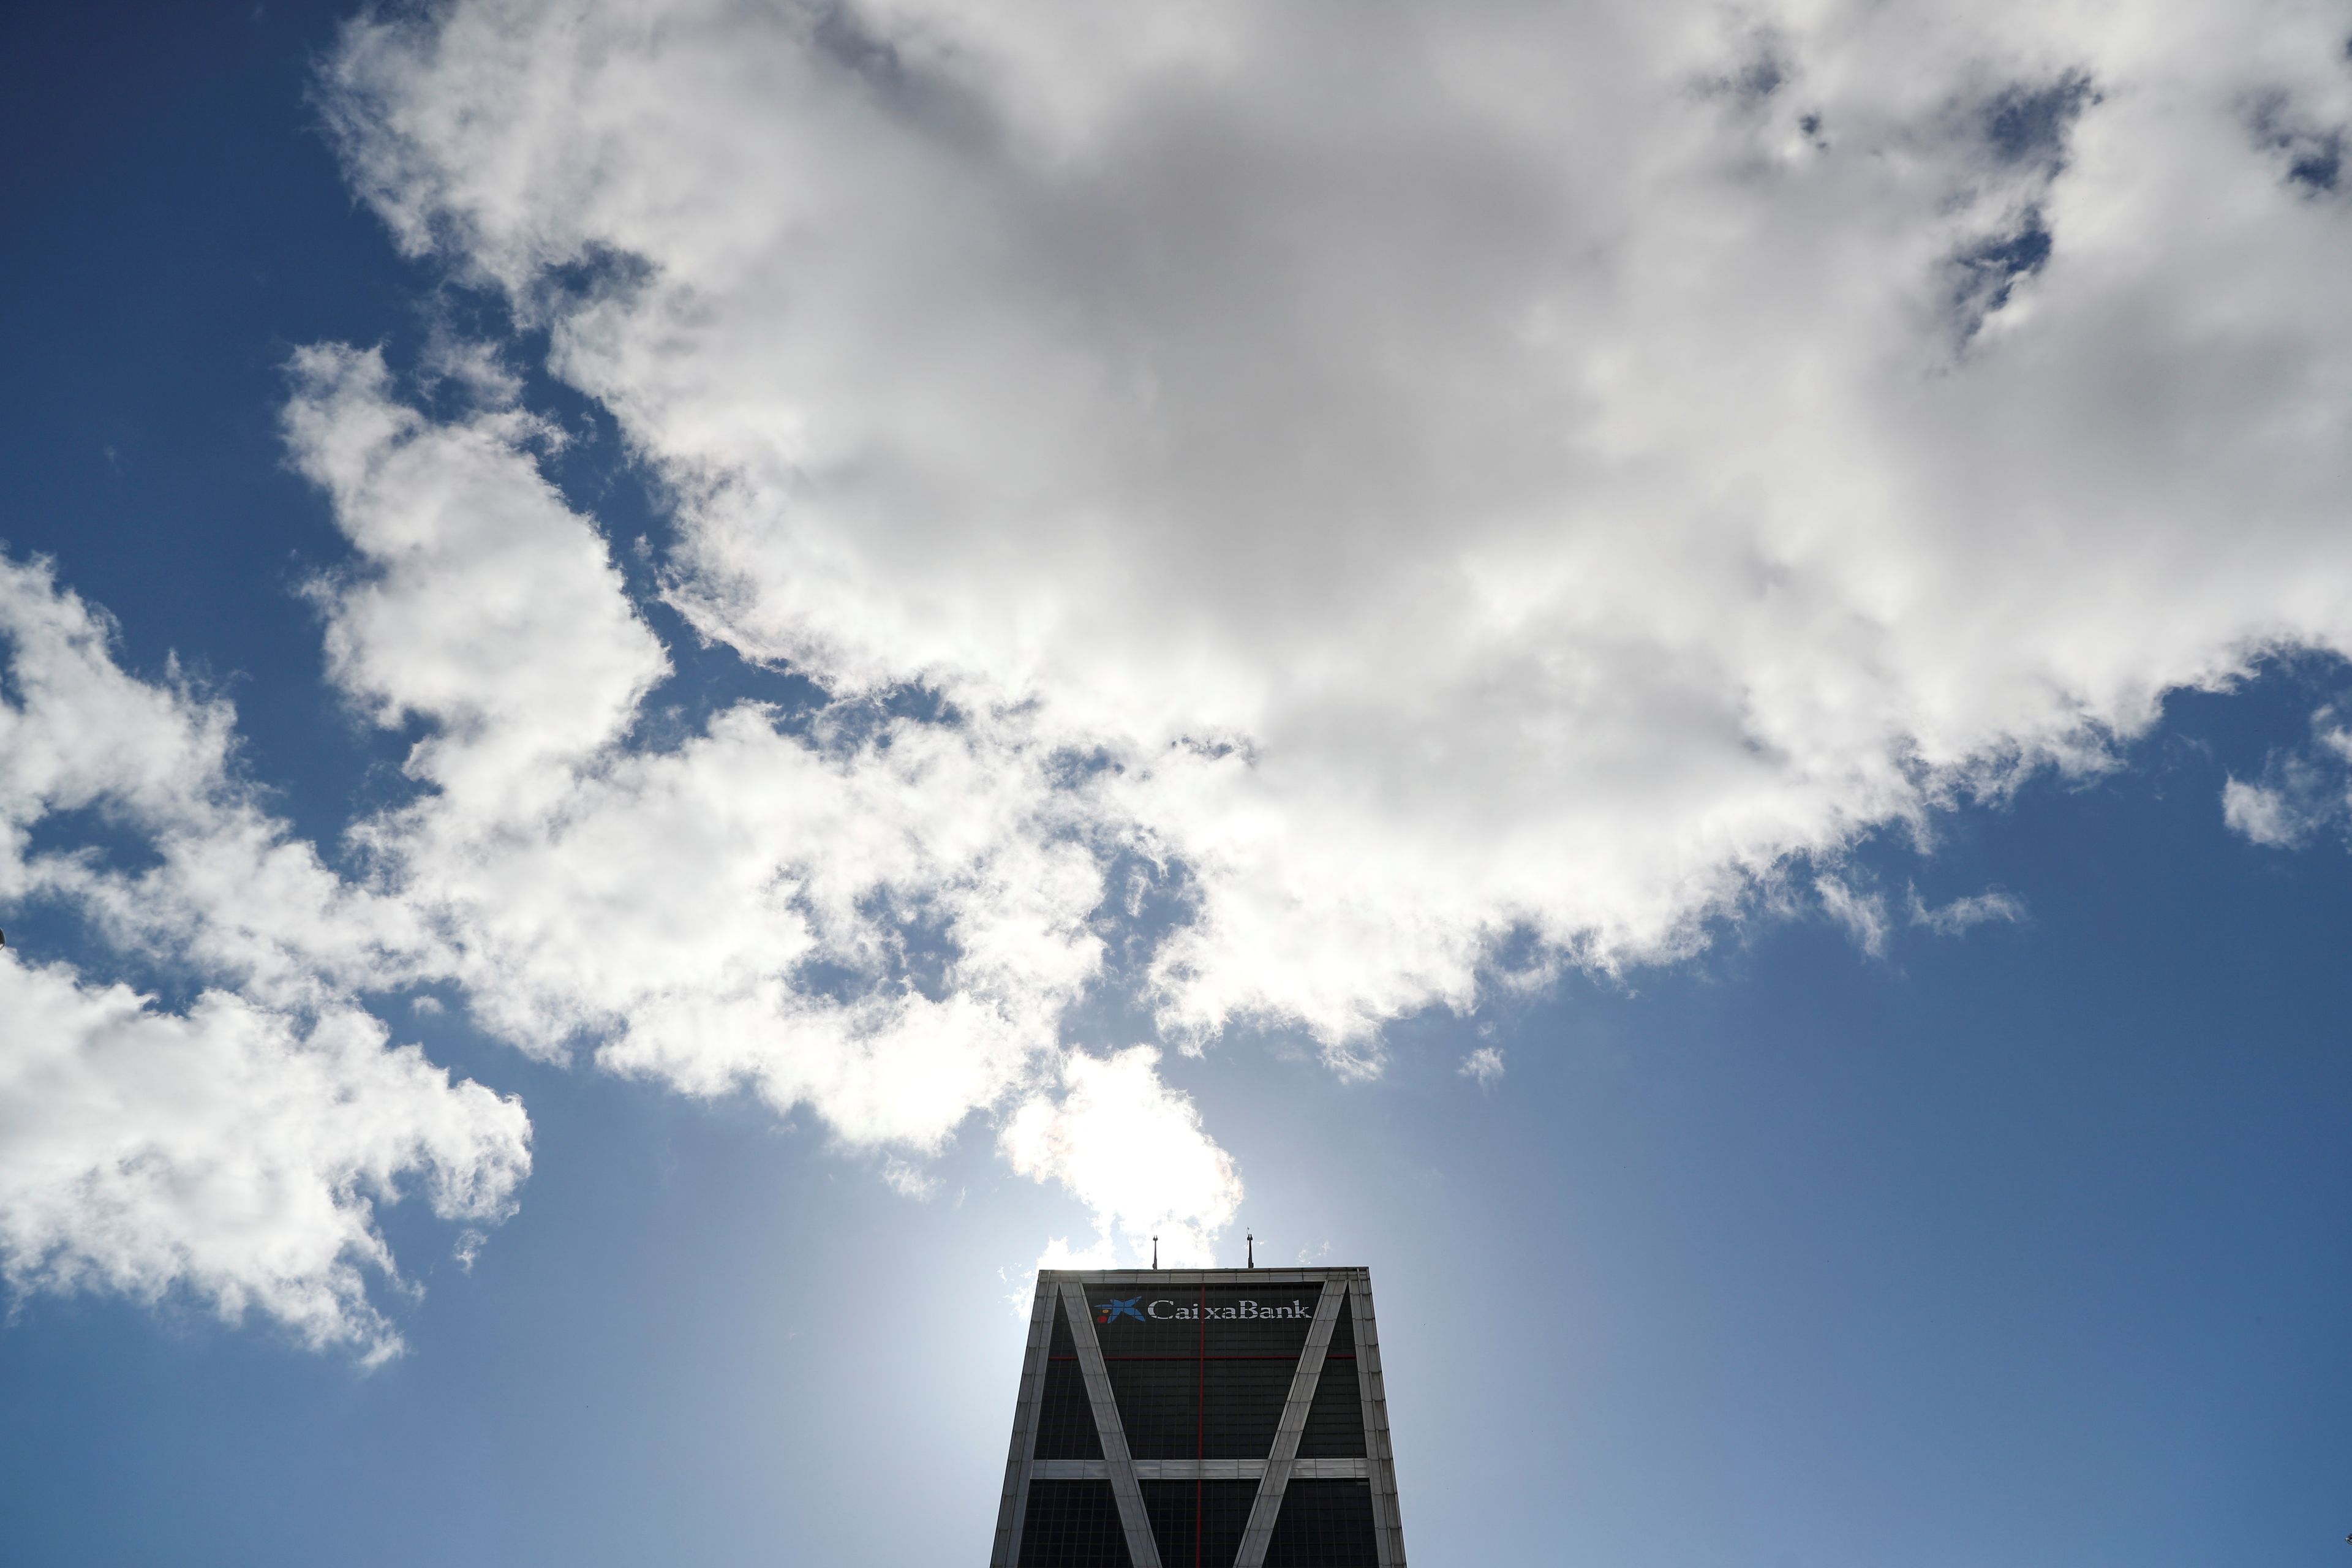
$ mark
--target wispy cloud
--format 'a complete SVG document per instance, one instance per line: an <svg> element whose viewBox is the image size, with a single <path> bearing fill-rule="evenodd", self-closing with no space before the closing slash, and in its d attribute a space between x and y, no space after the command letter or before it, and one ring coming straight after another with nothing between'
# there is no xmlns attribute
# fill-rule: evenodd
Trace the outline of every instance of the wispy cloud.
<svg viewBox="0 0 2352 1568"><path fill-rule="evenodd" d="M1503 1053L1497 1047L1479 1047L1465 1056L1457 1070L1460 1075L1473 1079L1482 1089L1489 1089L1504 1076L1505 1067Z"/></svg>
<svg viewBox="0 0 2352 1568"><path fill-rule="evenodd" d="M935 1176L900 1158L888 1157L882 1165L882 1176L885 1184L900 1195L926 1203L939 1193L940 1184Z"/></svg>
<svg viewBox="0 0 2352 1568"><path fill-rule="evenodd" d="M2225 825L2257 844L2278 848L2298 847L2325 832L2352 824L2352 731L2334 705L2321 707L2312 717L2310 741L2299 749L2273 754L2258 783L2231 778L2224 784L2221 799Z"/></svg>
<svg viewBox="0 0 2352 1568"><path fill-rule="evenodd" d="M1939 935L1958 935L1979 925L1990 923L2019 923L2028 916L2022 900L2006 890L1995 889L1936 906L1927 905L1913 888L1907 894L1909 920L1913 925L1927 929Z"/></svg>
<svg viewBox="0 0 2352 1568"><path fill-rule="evenodd" d="M1842 878L1824 877L1815 879L1814 890L1824 911L1833 922L1842 927L1859 948L1874 957L1884 954L1890 926L1884 895L1856 889Z"/></svg>

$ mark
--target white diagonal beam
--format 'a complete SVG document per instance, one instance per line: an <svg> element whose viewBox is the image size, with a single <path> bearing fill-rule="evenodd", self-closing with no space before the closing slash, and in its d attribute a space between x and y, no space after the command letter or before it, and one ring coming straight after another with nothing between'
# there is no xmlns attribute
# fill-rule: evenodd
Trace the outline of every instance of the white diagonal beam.
<svg viewBox="0 0 2352 1568"><path fill-rule="evenodd" d="M1322 1291L1276 1434L1257 1494L1234 1561L1234 1568L1261 1568L1294 1467L1306 1420L1311 1407L1328 1348L1333 1335L1339 1306L1348 1298L1345 1289L1328 1282Z"/></svg>
<svg viewBox="0 0 2352 1568"><path fill-rule="evenodd" d="M1352 1329L1355 1343L1374 1521L1378 1568L1406 1568L1391 1442L1389 1430L1375 1316L1370 1297L1368 1270L1355 1270L1349 1280Z"/></svg>
<svg viewBox="0 0 2352 1568"><path fill-rule="evenodd" d="M1066 1282L1059 1287L1092 1406L1112 1489L1129 1545L1132 1568L1162 1568L1096 1332L1091 1312L1078 1283Z"/></svg>
<svg viewBox="0 0 2352 1568"><path fill-rule="evenodd" d="M1034 1305L1022 1379L991 1568L1013 1568L1016 1564L1034 1463L1034 1449L1042 1403L1042 1391L1049 1363L1055 1290L1041 1285Z"/></svg>

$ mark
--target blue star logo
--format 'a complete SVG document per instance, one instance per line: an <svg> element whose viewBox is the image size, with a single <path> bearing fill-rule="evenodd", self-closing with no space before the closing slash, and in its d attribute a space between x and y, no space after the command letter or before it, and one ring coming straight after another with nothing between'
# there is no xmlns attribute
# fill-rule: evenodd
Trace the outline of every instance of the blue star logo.
<svg viewBox="0 0 2352 1568"><path fill-rule="evenodd" d="M1106 1325L1122 1316L1130 1317L1140 1322L1148 1321L1139 1309L1139 1296L1123 1300L1111 1300L1100 1309L1101 1315L1098 1321Z"/></svg>

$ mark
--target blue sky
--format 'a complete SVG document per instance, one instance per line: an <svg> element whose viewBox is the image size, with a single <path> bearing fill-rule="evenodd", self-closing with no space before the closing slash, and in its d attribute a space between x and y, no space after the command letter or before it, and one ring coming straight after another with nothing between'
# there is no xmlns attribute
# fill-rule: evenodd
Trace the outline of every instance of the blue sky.
<svg viewBox="0 0 2352 1568"><path fill-rule="evenodd" d="M19 7L0 21L11 229L0 343L0 1557L24 1563L913 1563L972 1559L992 1528L1029 1271L1045 1259L1260 1256L1370 1265L1381 1294L1406 1533L1419 1561L1706 1565L2319 1563L2347 1549L2347 861L2352 549L2342 518L2352 324L2335 296L2352 223L2323 154L2352 113L2336 10L2280 5L2207 47L2194 5L2168 31L1940 6L1570 23L1500 5L1421 27L1148 5L1114 28L909 4L759 16L680 3L659 22L515 3L347 29L344 6Z"/></svg>

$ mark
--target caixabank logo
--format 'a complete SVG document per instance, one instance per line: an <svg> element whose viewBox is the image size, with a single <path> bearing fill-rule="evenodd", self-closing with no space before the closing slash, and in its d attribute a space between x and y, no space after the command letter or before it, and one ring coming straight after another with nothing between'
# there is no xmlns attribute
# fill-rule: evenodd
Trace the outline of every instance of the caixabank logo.
<svg viewBox="0 0 2352 1568"><path fill-rule="evenodd" d="M1286 1303L1245 1300L1231 1304L1188 1302L1167 1298L1147 1301L1139 1295L1135 1298L1108 1300L1095 1307L1097 1324L1107 1327L1128 1318L1139 1322L1209 1320L1236 1321L1307 1320L1313 1314L1304 1300L1296 1299Z"/></svg>

